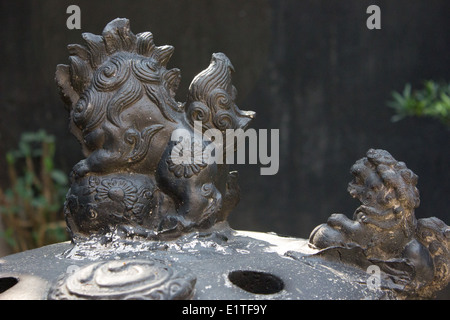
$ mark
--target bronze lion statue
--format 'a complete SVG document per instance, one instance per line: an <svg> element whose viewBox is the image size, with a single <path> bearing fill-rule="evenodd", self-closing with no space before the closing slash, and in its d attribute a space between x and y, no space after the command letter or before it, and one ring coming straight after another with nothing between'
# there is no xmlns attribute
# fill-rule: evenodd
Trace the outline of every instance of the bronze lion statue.
<svg viewBox="0 0 450 320"><path fill-rule="evenodd" d="M58 65L55 78L70 115L70 130L80 142L85 158L74 166L71 176L71 185L65 205L65 214L69 230L74 240L114 232L154 239L176 237L186 231L208 228L225 219L238 201L237 172L228 172L227 164L211 163L204 161L178 162L173 159L187 145L171 139L173 132L181 129L194 135L194 124L199 121L202 132L213 127L224 134L227 129L245 129L254 116L254 112L242 111L235 105L236 90L230 81L234 68L224 53L214 53L209 67L195 77L190 86L187 101L182 103L176 101L174 97L180 81L180 69L167 69L168 62L174 50L173 46L155 46L151 32L131 33L128 19L117 18L104 27L102 35L83 33L84 45L73 44L68 46L70 56L68 65ZM207 139L193 140L200 151L212 142Z"/></svg>

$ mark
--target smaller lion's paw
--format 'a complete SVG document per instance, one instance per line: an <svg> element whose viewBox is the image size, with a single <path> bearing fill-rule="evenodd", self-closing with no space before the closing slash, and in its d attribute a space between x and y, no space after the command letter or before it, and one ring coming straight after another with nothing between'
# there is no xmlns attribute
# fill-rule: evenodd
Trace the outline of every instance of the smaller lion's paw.
<svg viewBox="0 0 450 320"><path fill-rule="evenodd" d="M73 178L75 178L75 179L84 177L90 170L89 166L86 161L87 160L82 160L76 164L73 168L71 173Z"/></svg>

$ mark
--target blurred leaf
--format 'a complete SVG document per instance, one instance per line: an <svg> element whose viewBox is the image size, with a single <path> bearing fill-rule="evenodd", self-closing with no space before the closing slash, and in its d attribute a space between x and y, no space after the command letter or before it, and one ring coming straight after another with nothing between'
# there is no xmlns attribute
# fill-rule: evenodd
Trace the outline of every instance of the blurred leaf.
<svg viewBox="0 0 450 320"><path fill-rule="evenodd" d="M44 167L46 171L47 172L51 172L53 168L53 162L52 158L48 157L45 157L44 159L43 157Z"/></svg>
<svg viewBox="0 0 450 320"><path fill-rule="evenodd" d="M68 179L67 174L59 170L52 170L51 172L51 176L54 181L59 185L63 186L68 184Z"/></svg>
<svg viewBox="0 0 450 320"><path fill-rule="evenodd" d="M47 200L43 195L39 195L35 197L31 200L31 205L35 208L44 208L48 206L49 205Z"/></svg>
<svg viewBox="0 0 450 320"><path fill-rule="evenodd" d="M16 157L15 157L13 152L7 152L6 155L6 160L9 165L13 165L15 162Z"/></svg>
<svg viewBox="0 0 450 320"><path fill-rule="evenodd" d="M424 82L422 89L413 91L411 86L408 82L402 92L392 92L392 100L387 102L388 106L394 109L396 114L391 119L393 122L398 121L406 117L411 116L421 117L424 116L436 118L446 125L450 127L450 84L444 83L439 83L429 80Z"/></svg>
<svg viewBox="0 0 450 320"><path fill-rule="evenodd" d="M11 179L11 185L2 194L2 200L0 204L0 217L6 230L0 236L4 238L14 251L21 251L52 243L56 241L63 241L67 239L62 209L65 195L68 189L68 177L61 171L54 168L55 140L54 136L48 134L43 130L36 132L27 132L23 133L16 149L10 150L5 154ZM53 181L50 188L43 183Z"/></svg>
<svg viewBox="0 0 450 320"><path fill-rule="evenodd" d="M12 228L9 228L2 232L0 232L0 238L2 238L6 241L8 245L14 248L17 244L15 239L14 237L14 233Z"/></svg>

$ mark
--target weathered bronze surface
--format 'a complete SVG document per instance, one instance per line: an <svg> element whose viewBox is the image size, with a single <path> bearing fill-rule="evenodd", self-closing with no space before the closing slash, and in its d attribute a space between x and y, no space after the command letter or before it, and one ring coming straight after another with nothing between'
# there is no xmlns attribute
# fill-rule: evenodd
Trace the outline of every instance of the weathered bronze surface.
<svg viewBox="0 0 450 320"><path fill-rule="evenodd" d="M174 48L170 46L155 46L151 32L132 34L127 19L116 19L108 24L101 35L83 34L85 45L69 45L70 64L57 66L56 80L69 111L71 130L81 144L85 157L73 169L65 209L66 221L73 241L44 247L3 258L0 262L0 299L366 299L430 298L450 281L449 227L437 218L416 219L413 211L419 204L416 175L384 150L369 150L366 157L356 162L351 171L355 179L349 184L349 193L361 202L352 220L336 213L312 232L309 240L282 237L272 234L232 230L227 223L227 217L239 200L237 172L230 172L226 164L199 162L179 163L172 156L187 146L171 139L173 132L182 128L195 138L195 123L200 122L200 133L216 128L225 135L225 129L245 129L254 116L253 112L240 110L235 104L236 90L231 83L232 64L223 53L213 54L209 67L196 76L190 86L187 101L181 104L174 99L181 71L166 68ZM193 150L203 150L213 141L192 139ZM375 287L371 282L374 266L381 272Z"/></svg>

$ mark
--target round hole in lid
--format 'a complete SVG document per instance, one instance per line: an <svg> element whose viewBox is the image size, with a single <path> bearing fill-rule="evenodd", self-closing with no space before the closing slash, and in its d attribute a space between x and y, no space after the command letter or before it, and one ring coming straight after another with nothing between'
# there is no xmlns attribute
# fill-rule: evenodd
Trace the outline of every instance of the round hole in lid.
<svg viewBox="0 0 450 320"><path fill-rule="evenodd" d="M237 270L229 273L228 277L231 282L235 285L244 290L251 293L258 294L273 294L281 291L284 287L284 282L278 277L272 274L265 272L246 270Z"/></svg>

